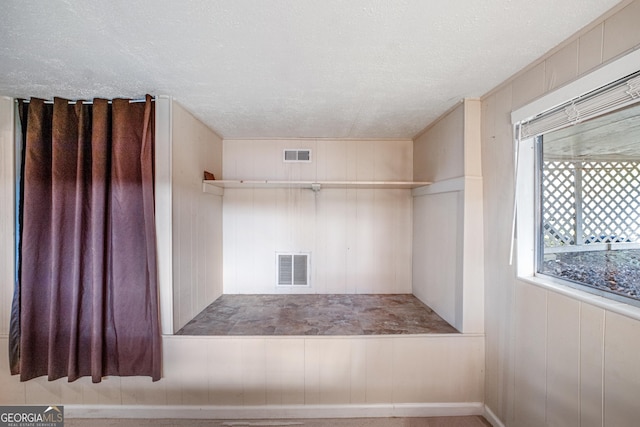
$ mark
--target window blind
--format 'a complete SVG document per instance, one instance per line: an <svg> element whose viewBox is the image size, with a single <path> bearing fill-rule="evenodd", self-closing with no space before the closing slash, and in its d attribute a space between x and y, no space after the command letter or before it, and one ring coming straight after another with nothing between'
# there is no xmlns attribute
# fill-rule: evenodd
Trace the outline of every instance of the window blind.
<svg viewBox="0 0 640 427"><path fill-rule="evenodd" d="M514 123L514 146L515 150L514 193L511 241L509 264L513 264L515 241L519 182L518 175L520 148L521 141L573 125L608 113L627 106L640 102L640 71L635 71L627 76L573 98L561 104L540 113L530 118Z"/></svg>
<svg viewBox="0 0 640 427"><path fill-rule="evenodd" d="M541 113L530 119L519 123L519 139L521 140L546 133L579 123L592 118L603 115L618 109L640 102L640 71L605 86L570 100L557 107Z"/></svg>

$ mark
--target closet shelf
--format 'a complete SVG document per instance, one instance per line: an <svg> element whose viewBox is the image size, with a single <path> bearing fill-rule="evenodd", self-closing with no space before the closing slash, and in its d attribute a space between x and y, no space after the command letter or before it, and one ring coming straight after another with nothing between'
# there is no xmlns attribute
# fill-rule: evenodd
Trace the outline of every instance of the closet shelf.
<svg viewBox="0 0 640 427"><path fill-rule="evenodd" d="M267 180L203 180L203 192L208 193L222 195L224 188L241 189L241 188L250 189L289 188L295 188L310 189L316 191L324 189L338 189L342 188L361 189L414 189L432 184L428 182L396 181L289 181Z"/></svg>

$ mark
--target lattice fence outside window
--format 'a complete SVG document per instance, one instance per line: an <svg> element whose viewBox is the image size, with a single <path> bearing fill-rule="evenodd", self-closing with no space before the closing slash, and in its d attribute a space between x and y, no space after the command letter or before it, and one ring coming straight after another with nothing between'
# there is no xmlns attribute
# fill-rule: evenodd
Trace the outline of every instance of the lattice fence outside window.
<svg viewBox="0 0 640 427"><path fill-rule="evenodd" d="M544 161L542 176L543 192L542 196L544 239L544 247L550 247L602 243L636 242L640 240L640 162L580 162Z"/></svg>
<svg viewBox="0 0 640 427"><path fill-rule="evenodd" d="M542 186L543 192L542 199L544 247L554 247L575 244L576 222L575 177L575 168L573 163L565 162L545 161L543 167Z"/></svg>

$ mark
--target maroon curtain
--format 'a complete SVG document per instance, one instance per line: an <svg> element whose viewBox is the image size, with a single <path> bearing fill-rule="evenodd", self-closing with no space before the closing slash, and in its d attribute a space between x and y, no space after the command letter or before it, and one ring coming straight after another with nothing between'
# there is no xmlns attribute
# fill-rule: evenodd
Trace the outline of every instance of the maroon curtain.
<svg viewBox="0 0 640 427"><path fill-rule="evenodd" d="M23 381L46 374L49 380L67 376L70 382L82 376L91 376L94 382L100 382L103 376L151 376L154 381L161 377L161 347L158 305L153 182L154 104L148 95L145 103L132 103L128 100L117 99L112 102L96 99L92 105L55 98L53 105L34 98L29 104L24 141L24 152L20 283L18 287L19 314L19 358L14 370Z"/></svg>

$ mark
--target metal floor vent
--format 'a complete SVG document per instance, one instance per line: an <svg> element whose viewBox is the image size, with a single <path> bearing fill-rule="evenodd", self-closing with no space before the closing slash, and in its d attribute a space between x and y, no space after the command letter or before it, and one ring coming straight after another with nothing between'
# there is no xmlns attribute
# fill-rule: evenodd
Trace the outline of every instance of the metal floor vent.
<svg viewBox="0 0 640 427"><path fill-rule="evenodd" d="M277 253L277 267L278 275L277 282L278 286L309 286L309 254Z"/></svg>
<svg viewBox="0 0 640 427"><path fill-rule="evenodd" d="M311 162L311 149L285 149L283 153L283 162Z"/></svg>

